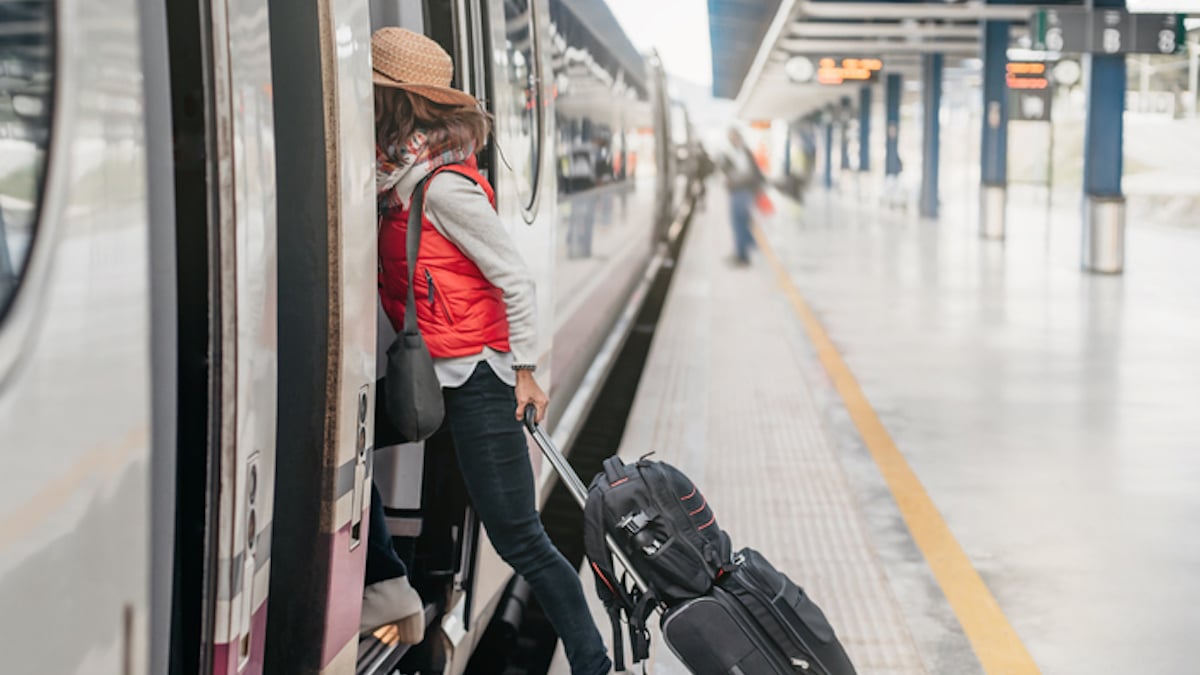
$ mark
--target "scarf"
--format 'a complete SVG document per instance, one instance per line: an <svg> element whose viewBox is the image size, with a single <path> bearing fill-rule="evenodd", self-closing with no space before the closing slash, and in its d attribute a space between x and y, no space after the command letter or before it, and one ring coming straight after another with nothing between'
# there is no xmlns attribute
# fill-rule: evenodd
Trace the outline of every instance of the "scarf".
<svg viewBox="0 0 1200 675"><path fill-rule="evenodd" d="M376 147L376 191L378 206L381 213L386 209L406 207L415 188L423 178L442 166L457 163L468 163L474 154L474 147L450 148L435 153L429 146L427 133L418 129L401 148L394 144L384 148Z"/></svg>

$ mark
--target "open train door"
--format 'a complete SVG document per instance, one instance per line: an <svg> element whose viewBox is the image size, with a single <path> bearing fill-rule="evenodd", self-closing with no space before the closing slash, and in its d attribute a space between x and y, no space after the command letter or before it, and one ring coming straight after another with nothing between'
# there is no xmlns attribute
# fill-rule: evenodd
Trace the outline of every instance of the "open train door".
<svg viewBox="0 0 1200 675"><path fill-rule="evenodd" d="M279 250L279 349L280 361L276 511L266 672L279 675L354 674L365 559L373 429L376 322L376 269L373 132L369 10L367 3L356 0L270 0L271 58L274 66L275 154L278 168Z"/></svg>
<svg viewBox="0 0 1200 675"><path fill-rule="evenodd" d="M264 650L273 502L277 359L276 334L276 233L271 73L265 0L167 0L174 153L175 222L178 305L178 407L174 587L170 674L260 675Z"/></svg>

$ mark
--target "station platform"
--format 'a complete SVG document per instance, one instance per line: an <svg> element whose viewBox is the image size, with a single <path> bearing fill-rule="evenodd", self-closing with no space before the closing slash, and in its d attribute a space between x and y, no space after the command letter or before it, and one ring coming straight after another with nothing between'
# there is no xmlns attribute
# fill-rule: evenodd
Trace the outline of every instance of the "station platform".
<svg viewBox="0 0 1200 675"><path fill-rule="evenodd" d="M1130 226L1127 273L1121 277L1089 276L1078 271L1078 223L1019 203L1012 206L1008 241L984 242L952 207L935 223L888 211L852 194L813 194L805 207L775 196L778 214L757 224L758 248L748 269L726 265L732 241L723 191L714 182L706 210L695 217L667 300L620 448L630 460L651 451L687 472L703 490L737 547L753 546L768 556L822 605L861 674L1193 672L1189 641L1200 628L1200 543L1190 535L1200 518L1200 415L1200 293L1200 231ZM686 674L656 634L650 673ZM608 627L587 573L583 577L603 634ZM560 650L549 672L569 673Z"/></svg>

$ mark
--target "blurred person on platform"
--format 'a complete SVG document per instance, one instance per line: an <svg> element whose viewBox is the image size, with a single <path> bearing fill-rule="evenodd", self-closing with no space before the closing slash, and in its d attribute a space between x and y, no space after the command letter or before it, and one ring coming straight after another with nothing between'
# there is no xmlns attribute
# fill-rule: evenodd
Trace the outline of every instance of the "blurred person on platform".
<svg viewBox="0 0 1200 675"><path fill-rule="evenodd" d="M731 264L738 266L747 266L749 262L749 250L754 245L750 227L751 211L757 196L766 184L765 178L740 132L734 127L727 132L731 150L722 158L721 167L725 177L730 200L731 220L734 238L734 252L730 259Z"/></svg>

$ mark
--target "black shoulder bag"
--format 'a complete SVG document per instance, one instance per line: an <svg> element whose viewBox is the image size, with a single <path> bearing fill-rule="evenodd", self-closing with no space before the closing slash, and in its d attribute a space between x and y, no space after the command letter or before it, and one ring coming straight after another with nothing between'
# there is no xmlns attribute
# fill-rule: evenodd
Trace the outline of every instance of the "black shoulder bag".
<svg viewBox="0 0 1200 675"><path fill-rule="evenodd" d="M421 238L426 177L414 189L410 206L406 237L406 246L408 285L403 327L387 350L387 364L384 385L385 407L389 419L404 442L424 441L440 428L445 414L442 389L436 375L432 357L420 333L417 322L415 294L413 282Z"/></svg>

